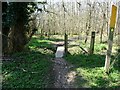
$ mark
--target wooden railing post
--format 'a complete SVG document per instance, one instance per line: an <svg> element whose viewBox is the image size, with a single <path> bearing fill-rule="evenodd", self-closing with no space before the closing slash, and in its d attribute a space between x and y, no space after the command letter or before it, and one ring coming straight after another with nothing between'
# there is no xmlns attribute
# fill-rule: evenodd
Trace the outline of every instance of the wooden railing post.
<svg viewBox="0 0 120 90"><path fill-rule="evenodd" d="M68 50L68 36L65 32L65 42L64 40L65 46L65 54L67 54Z"/></svg>
<svg viewBox="0 0 120 90"><path fill-rule="evenodd" d="M92 54L94 53L94 48L95 38L95 34L94 30L91 34L91 38L90 49L89 53Z"/></svg>

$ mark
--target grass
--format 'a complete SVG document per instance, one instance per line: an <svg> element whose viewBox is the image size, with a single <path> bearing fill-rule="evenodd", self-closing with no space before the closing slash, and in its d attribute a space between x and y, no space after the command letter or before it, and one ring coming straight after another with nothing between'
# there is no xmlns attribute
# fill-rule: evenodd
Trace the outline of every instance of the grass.
<svg viewBox="0 0 120 90"><path fill-rule="evenodd" d="M40 39L39 37L33 37L31 41L30 42L27 47L31 48L30 49L29 51L26 51L12 54L11 56L13 59L14 60L7 61L3 61L2 67L3 81L3 88L43 88L52 87L53 81L52 70L51 72L53 63L49 60L54 57L54 53L51 41L49 40Z"/></svg>
<svg viewBox="0 0 120 90"><path fill-rule="evenodd" d="M77 72L76 80L75 78L75 83L78 88L80 87L84 87L101 88L116 88L120 87L120 70L118 62L120 61L120 60L117 61L111 69L109 74L106 74L104 70L105 58L105 54L104 52L103 54L103 49L108 47L107 46L106 44L101 44L97 43L96 45L95 43L95 51L93 55L88 55L82 54L82 50L78 47L80 46L69 47L69 49L68 47L69 53L65 58L67 61L73 65L74 65L74 68L71 69ZM82 44L81 42L81 46L84 48L89 47L88 45L90 44ZM113 56L112 54L112 58L111 63L115 57L115 53ZM105 53L107 51L105 50L104 50Z"/></svg>
<svg viewBox="0 0 120 90"><path fill-rule="evenodd" d="M103 55L84 55L80 54L82 55L78 54L80 55L71 55L73 56L69 55L70 56L66 57L66 60L70 62L71 64L75 65L75 66L74 70L78 73L78 77L76 83L77 81L78 87L111 87L118 86L120 84L119 80L120 82L120 72L117 70L114 69L114 67L109 75L108 76L105 72L104 74L104 70L103 66L104 68L105 56ZM80 78L82 75L82 78L84 78L83 82L81 82ZM87 82L84 82L85 80ZM82 83L82 85L80 84ZM84 86L83 84L84 83Z"/></svg>
<svg viewBox="0 0 120 90"><path fill-rule="evenodd" d="M52 87L53 85L53 80L54 76L52 73L52 67L53 63L49 60L54 57L55 47L53 47L52 43L55 41L59 41L63 40L63 37L58 36L54 36L48 40L49 39L43 38L41 38L37 36L34 36L28 45L25 46L30 49L23 52L15 53L11 55L12 59L13 60L7 61L3 61L2 67L3 83L3 88L43 88ZM82 51L79 46L75 46L71 47L68 48L70 54L68 54L65 58L68 62L74 65L75 66L71 69L77 72L77 76L75 80L75 83L78 88L81 87L94 87L92 88L101 87L110 87L115 88L120 86L120 70L119 66L120 60L116 61L109 74L104 73L105 54L103 51L107 51L103 49L107 47L107 45L106 44L102 44L96 43L95 46L95 54L91 55L88 55L82 54ZM89 49L89 40L87 44L83 44L85 43L81 41L74 41L70 44L79 44L84 48ZM114 54L112 58L112 61L115 57Z"/></svg>

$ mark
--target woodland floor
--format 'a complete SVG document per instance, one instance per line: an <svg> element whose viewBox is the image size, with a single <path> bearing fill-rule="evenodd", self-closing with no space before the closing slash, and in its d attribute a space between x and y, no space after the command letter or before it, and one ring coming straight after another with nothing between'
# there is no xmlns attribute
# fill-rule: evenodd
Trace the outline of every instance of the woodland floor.
<svg viewBox="0 0 120 90"><path fill-rule="evenodd" d="M38 36L34 36L31 41L26 47L29 47L29 50L22 52L11 54L10 57L4 59L2 63L2 70L3 82L2 84L3 88L53 88L51 87L58 88L81 88L81 87L85 88L94 87L92 88L107 87L118 88L120 85L120 74L119 61L116 60L115 65L111 68L109 76L104 71L105 54L106 50L103 48L107 48L107 44L105 43L101 43L103 44L98 43L98 39L96 37L95 50L93 55L90 55L86 54L80 49L79 45L85 49L87 51L89 48L89 40L87 44L84 44L83 40L82 39L71 36L73 38L69 38L69 47L68 49L69 53L63 57L61 58L55 58L55 53L57 49L58 45L63 46L64 42L63 41L63 37L61 36L58 37L57 35L53 37L50 37L50 39L45 38L41 38ZM113 48L113 53L112 57L111 62L116 58L116 46L114 43Z"/></svg>

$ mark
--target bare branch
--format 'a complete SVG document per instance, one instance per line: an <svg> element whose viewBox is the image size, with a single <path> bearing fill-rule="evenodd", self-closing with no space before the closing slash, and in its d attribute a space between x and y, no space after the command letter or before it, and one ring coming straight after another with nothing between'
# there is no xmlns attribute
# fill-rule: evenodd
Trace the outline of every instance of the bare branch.
<svg viewBox="0 0 120 90"><path fill-rule="evenodd" d="M68 13L69 17L70 15L66 9L64 3L65 2L62 2L62 6L64 10L64 12Z"/></svg>
<svg viewBox="0 0 120 90"><path fill-rule="evenodd" d="M78 2L77 3L79 6L80 9L81 4L82 3Z"/></svg>
<svg viewBox="0 0 120 90"><path fill-rule="evenodd" d="M57 15L57 14L53 12L46 9L45 6L45 4L43 7L45 12L50 13Z"/></svg>

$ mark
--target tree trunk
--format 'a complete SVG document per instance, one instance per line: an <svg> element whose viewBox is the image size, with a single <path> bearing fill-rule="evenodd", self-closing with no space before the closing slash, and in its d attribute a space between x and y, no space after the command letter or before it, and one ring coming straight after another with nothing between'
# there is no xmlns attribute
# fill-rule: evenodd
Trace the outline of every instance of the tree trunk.
<svg viewBox="0 0 120 90"><path fill-rule="evenodd" d="M29 39L30 41L33 35L34 35L36 31L39 31L35 28L34 28L31 33L29 37Z"/></svg>
<svg viewBox="0 0 120 90"><path fill-rule="evenodd" d="M8 49L7 51L8 47L7 48L8 44L7 40L9 39L8 36L9 31L9 27L5 27L3 28L2 29L2 53L7 53Z"/></svg>
<svg viewBox="0 0 120 90"><path fill-rule="evenodd" d="M101 30L100 37L100 43L102 43L102 39L103 33L103 25Z"/></svg>
<svg viewBox="0 0 120 90"><path fill-rule="evenodd" d="M106 20L106 15L107 14L103 13L103 22L101 31L100 38L100 43L102 43L103 36L103 32Z"/></svg>
<svg viewBox="0 0 120 90"><path fill-rule="evenodd" d="M87 32L86 31L85 42L84 40L85 44L87 42L89 33Z"/></svg>
<svg viewBox="0 0 120 90"><path fill-rule="evenodd" d="M91 24L92 14L91 4L90 7L89 16L88 23L86 23L86 28L87 28L85 41L83 42L87 43L89 32L91 28Z"/></svg>
<svg viewBox="0 0 120 90"><path fill-rule="evenodd" d="M23 50L25 45L27 42L27 38L23 27L25 26L21 23L18 23L13 26L11 28L9 35L8 35L10 39L8 40L8 44L9 52L18 52Z"/></svg>

